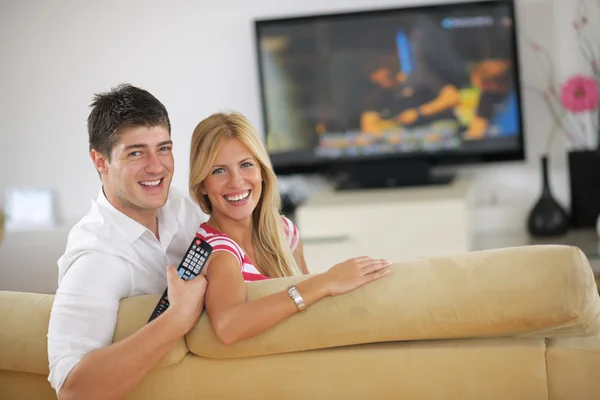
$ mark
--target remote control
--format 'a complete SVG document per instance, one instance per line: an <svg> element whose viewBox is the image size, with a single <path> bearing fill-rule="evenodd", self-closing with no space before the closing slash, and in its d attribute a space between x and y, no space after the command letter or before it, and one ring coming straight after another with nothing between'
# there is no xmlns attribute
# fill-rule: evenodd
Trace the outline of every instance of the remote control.
<svg viewBox="0 0 600 400"><path fill-rule="evenodd" d="M189 247L178 268L178 273L181 278L185 280L189 280L200 274L208 258L212 251L212 246L205 241L195 236ZM149 319L148 322L150 322L169 308L168 291L168 287L161 297Z"/></svg>

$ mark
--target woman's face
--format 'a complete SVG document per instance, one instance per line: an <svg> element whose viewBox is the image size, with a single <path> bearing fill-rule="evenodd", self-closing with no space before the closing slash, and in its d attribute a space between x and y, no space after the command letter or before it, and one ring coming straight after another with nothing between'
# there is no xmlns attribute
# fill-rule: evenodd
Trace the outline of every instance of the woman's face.
<svg viewBox="0 0 600 400"><path fill-rule="evenodd" d="M213 164L210 169L201 189L202 193L208 196L212 206L212 215L220 218L224 217L235 220L241 220L251 217L254 210L260 199L262 192L262 178L260 165L249 149L237 139L230 139L222 145Z"/></svg>

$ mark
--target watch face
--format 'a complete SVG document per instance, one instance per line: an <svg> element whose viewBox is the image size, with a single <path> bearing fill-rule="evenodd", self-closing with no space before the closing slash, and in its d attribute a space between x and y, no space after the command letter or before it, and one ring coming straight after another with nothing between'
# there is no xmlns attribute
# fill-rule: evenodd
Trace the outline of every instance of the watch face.
<svg viewBox="0 0 600 400"><path fill-rule="evenodd" d="M295 303L300 311L301 311L306 308L306 307L302 298L299 292L296 288L295 286L290 286L292 287L288 288L288 293L289 295Z"/></svg>

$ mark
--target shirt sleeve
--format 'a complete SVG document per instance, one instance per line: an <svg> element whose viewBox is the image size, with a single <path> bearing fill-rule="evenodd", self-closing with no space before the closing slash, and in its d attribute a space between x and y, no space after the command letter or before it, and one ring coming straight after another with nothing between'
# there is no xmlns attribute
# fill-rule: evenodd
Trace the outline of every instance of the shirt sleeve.
<svg viewBox="0 0 600 400"><path fill-rule="evenodd" d="M212 247L214 252L220 251L224 251L228 252L234 256L238 262L241 268L243 265L243 254L237 243L228 237L223 235L216 235L205 239Z"/></svg>
<svg viewBox="0 0 600 400"><path fill-rule="evenodd" d="M54 389L59 392L65 380L75 365L89 352L108 346L112 341L121 299L131 294L131 282L130 269L126 261L118 257L96 252L86 252L73 263L63 278L57 290L51 312L48 333L49 381Z"/></svg>
<svg viewBox="0 0 600 400"><path fill-rule="evenodd" d="M291 220L284 216L281 217L284 223L284 230L286 234L288 245L292 253L296 252L299 242L299 233L297 228Z"/></svg>

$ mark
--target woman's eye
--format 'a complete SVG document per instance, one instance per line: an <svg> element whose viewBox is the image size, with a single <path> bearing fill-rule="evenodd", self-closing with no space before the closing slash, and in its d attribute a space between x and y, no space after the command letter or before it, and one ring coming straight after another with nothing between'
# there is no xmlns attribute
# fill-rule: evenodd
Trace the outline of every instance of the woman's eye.
<svg viewBox="0 0 600 400"><path fill-rule="evenodd" d="M216 169L212 171L213 176L215 174L220 174L224 172L225 172L224 168L216 168Z"/></svg>
<svg viewBox="0 0 600 400"><path fill-rule="evenodd" d="M246 162L242 163L241 167L243 168L252 167L253 165L253 163L249 162Z"/></svg>

